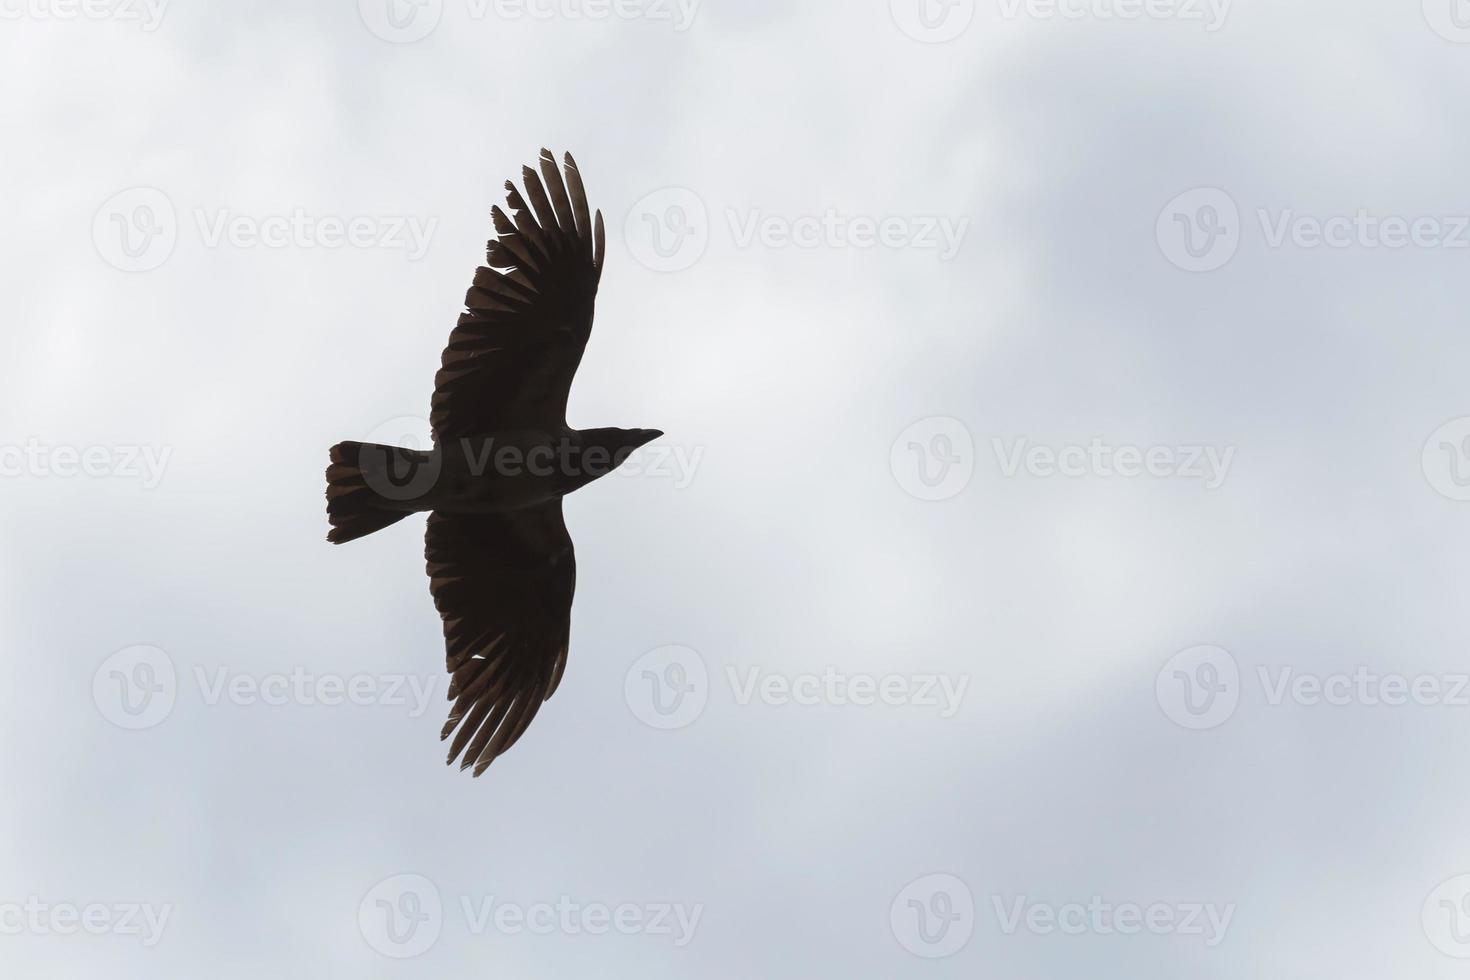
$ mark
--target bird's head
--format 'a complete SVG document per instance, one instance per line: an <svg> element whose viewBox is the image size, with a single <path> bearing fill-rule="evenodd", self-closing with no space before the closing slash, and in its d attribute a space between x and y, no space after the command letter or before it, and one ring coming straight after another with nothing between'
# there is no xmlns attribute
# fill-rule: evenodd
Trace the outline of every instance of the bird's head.
<svg viewBox="0 0 1470 980"><path fill-rule="evenodd" d="M664 435L663 431L652 429L634 429L605 428L599 429L581 430L580 435L585 482L590 482L608 474L622 466L635 451Z"/></svg>
<svg viewBox="0 0 1470 980"><path fill-rule="evenodd" d="M584 447L595 447L607 450L617 459L614 468L621 465L634 451L665 435L662 431L653 429L636 429L604 428L598 429L582 430L581 435Z"/></svg>

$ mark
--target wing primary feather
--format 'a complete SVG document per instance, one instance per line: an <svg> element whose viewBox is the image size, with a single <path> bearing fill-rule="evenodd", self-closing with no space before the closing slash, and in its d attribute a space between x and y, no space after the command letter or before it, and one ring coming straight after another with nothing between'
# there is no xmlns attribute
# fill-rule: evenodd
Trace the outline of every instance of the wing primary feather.
<svg viewBox="0 0 1470 980"><path fill-rule="evenodd" d="M594 240L594 265L597 271L597 276L599 283L604 264L606 243L604 222L602 213L599 208L596 214Z"/></svg>
<svg viewBox="0 0 1470 980"><path fill-rule="evenodd" d="M545 182L545 186L552 201L558 224L565 236L576 236L576 226L571 204L561 171L554 156L549 150L543 149L539 164Z"/></svg>
<svg viewBox="0 0 1470 980"><path fill-rule="evenodd" d="M536 260L533 250L510 219L497 205L492 211L495 227L498 237L487 245L487 255L492 265L501 265L527 268L534 272L539 272L542 267ZM503 262L496 262L496 249L505 251L513 261Z"/></svg>
<svg viewBox="0 0 1470 980"><path fill-rule="evenodd" d="M557 656L550 681L544 699L550 699L558 689L563 676L567 660L568 646L563 645Z"/></svg>
<svg viewBox="0 0 1470 980"><path fill-rule="evenodd" d="M469 769L480 761L486 745L491 739L517 701L515 697L506 697L494 701L494 709L481 724L473 739L469 744L461 760L461 770Z"/></svg>
<svg viewBox="0 0 1470 980"><path fill-rule="evenodd" d="M493 702L487 699L475 703L468 715L462 721L451 745L447 763L452 765L461 754L471 738L479 728L484 718L493 706Z"/></svg>
<svg viewBox="0 0 1470 980"><path fill-rule="evenodd" d="M523 182L525 186L526 195L530 200L549 246L558 250L554 230L557 226L556 215L536 171L527 165L523 170Z"/></svg>
<svg viewBox="0 0 1470 980"><path fill-rule="evenodd" d="M552 256L545 232L537 221L534 213L513 183L508 180L505 185L507 193L507 202L512 210L517 230L530 247L536 251L541 262L549 262Z"/></svg>
<svg viewBox="0 0 1470 980"><path fill-rule="evenodd" d="M584 255L590 255L592 251L592 233L589 202L579 169L572 155L567 153L565 159L567 186L571 199L573 213L576 224L576 230Z"/></svg>
<svg viewBox="0 0 1470 980"><path fill-rule="evenodd" d="M534 718L543 700L538 691L533 689L522 693L513 713L509 714L500 726L494 737L483 750L475 767L475 777L482 775L495 759L512 747Z"/></svg>

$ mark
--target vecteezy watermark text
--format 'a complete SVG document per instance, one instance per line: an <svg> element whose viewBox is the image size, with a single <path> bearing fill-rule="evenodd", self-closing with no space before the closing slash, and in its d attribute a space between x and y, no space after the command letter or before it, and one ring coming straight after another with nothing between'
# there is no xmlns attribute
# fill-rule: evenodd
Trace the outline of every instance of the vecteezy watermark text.
<svg viewBox="0 0 1470 980"><path fill-rule="evenodd" d="M1359 208L1338 213L1304 214L1293 208L1257 208L1255 214L1263 244L1270 250L1398 251L1407 249L1456 251L1470 248L1470 215L1394 214ZM1190 272L1210 272L1229 264L1242 246L1245 226L1238 203L1224 189L1201 186L1178 195L1165 206L1156 223L1156 238L1162 254L1175 266Z"/></svg>
<svg viewBox="0 0 1470 980"><path fill-rule="evenodd" d="M1000 933L1008 937L1024 931L1037 936L1066 935L1131 936L1144 934L1198 938L1210 949L1224 942L1236 912L1236 905L1201 902L1145 902L1114 901L1095 895L1086 900L1060 903L1037 901L1028 896L992 894L989 903ZM970 941L976 927L977 909L971 889L962 879L950 874L929 874L908 883L891 902L889 914L892 933L901 947L920 958L935 959L955 955Z"/></svg>
<svg viewBox="0 0 1470 980"><path fill-rule="evenodd" d="M870 250L880 247L891 250L937 251L940 261L951 261L960 251L971 222L969 216L956 218L938 215L877 217L860 215L850 216L829 208L821 214L794 216L772 215L755 208L744 213L731 207L725 214L736 248L746 249L758 244L766 249L847 249Z"/></svg>
<svg viewBox="0 0 1470 980"><path fill-rule="evenodd" d="M671 24L676 33L687 32L693 24L702 0L460 0L464 14L469 20L477 22L493 19L499 22L535 21L601 22L640 21ZM373 35L389 43L404 44L421 41L438 29L447 5L446 0L358 0L359 11L364 24Z"/></svg>
<svg viewBox="0 0 1470 980"><path fill-rule="evenodd" d="M784 674L753 666L742 669L731 664L725 668L726 679L737 705L746 706L756 702L773 706L795 705L802 706L868 707L873 706L933 708L944 719L952 718L959 711L971 679L968 675L956 677L942 674L889 675L850 674L829 666L819 673Z"/></svg>
<svg viewBox="0 0 1470 980"><path fill-rule="evenodd" d="M1104 21L1135 22L1140 20L1195 22L1201 23L1205 31L1211 33L1218 31L1225 25L1233 0L997 0L1002 17L1007 20L1028 19L1046 21Z"/></svg>
<svg viewBox="0 0 1470 980"><path fill-rule="evenodd" d="M676 948L684 948L693 941L705 909L702 903L584 901L565 895L545 901L517 902L492 894L463 894L451 908L458 912L466 932L475 937L487 935L649 936L669 941ZM367 892L358 907L358 927L369 946L385 957L403 959L421 955L437 942L447 918L446 906L436 884L422 875L404 874L384 879Z"/></svg>
<svg viewBox="0 0 1470 980"><path fill-rule="evenodd" d="M1005 897L993 895L991 901L1001 932L1009 936L1023 930L1036 935L1138 935L1144 933L1161 936L1171 935L1202 938L1206 947L1214 948L1224 941L1236 909L1234 904L1156 902L1145 904L1109 901L1094 895L1087 901L1055 904L1033 901L1026 896Z"/></svg>
<svg viewBox="0 0 1470 980"><path fill-rule="evenodd" d="M1219 646L1207 645L1190 648L1173 655L1155 677L1156 698L1165 715L1181 727L1199 731L1219 728L1234 716L1249 686L1246 679L1254 679L1262 706L1273 708L1289 706L1311 709L1336 707L1453 709L1470 707L1470 673L1411 673L1382 671L1363 664L1346 670L1323 672L1305 671L1291 665L1258 664L1252 672L1242 672L1234 655Z"/></svg>
<svg viewBox="0 0 1470 980"><path fill-rule="evenodd" d="M450 440L438 448L430 439L426 448L404 448L403 443L425 446L418 433L428 428L424 421L408 416L379 425L351 464L359 469L368 488L384 498L402 502L423 500L440 491L452 492L462 477L477 480L492 477L512 483L524 477L574 487L615 473L622 477L671 480L675 489L682 490L692 485L704 455L703 447L613 445L580 435L557 437L531 435L520 441L491 438ZM653 438L651 430L642 430L642 435Z"/></svg>
<svg viewBox="0 0 1470 980"><path fill-rule="evenodd" d="M1087 443L1052 445L1033 443L1028 435L1011 438L991 437L990 444L1000 476L1012 480L1024 474L1033 478L1160 479L1196 481L1212 492L1225 484L1235 459L1236 447L1198 444L1154 445L1114 444L1096 435ZM926 501L946 501L965 491L973 477L976 464L976 443L968 427L958 419L938 416L918 421L901 432L890 448L890 467L898 485L915 498Z"/></svg>
<svg viewBox="0 0 1470 980"><path fill-rule="evenodd" d="M170 446L113 445L109 446L96 445L83 447L45 444L34 438L21 445L0 445L0 478L85 478L138 480L146 490L153 490L161 483L173 452Z"/></svg>
<svg viewBox="0 0 1470 980"><path fill-rule="evenodd" d="M409 215L368 215L344 216L316 213L298 207L286 213L260 215L237 212L230 208L194 209L193 216L203 243L208 249L226 245L239 249L262 247L270 249L298 248L335 250L345 248L403 251L410 262L425 256L438 223L438 218Z"/></svg>
<svg viewBox="0 0 1470 980"><path fill-rule="evenodd" d="M247 673L221 664L210 669L196 664L186 676L192 680L200 702L205 706L334 708L345 706L402 709L413 719L423 716L441 685L441 676L388 673L341 674L313 671L299 666L286 671ZM180 675L171 657L158 647L139 645L117 651L102 662L94 673L92 690L95 706L109 722L129 730L145 730L159 725L171 715L181 691Z"/></svg>
<svg viewBox="0 0 1470 980"><path fill-rule="evenodd" d="M96 936L138 937L145 948L153 948L160 941L174 908L172 904L155 905L148 903L89 903L80 905L67 902L47 902L36 896L30 896L22 902L0 902L0 935L71 936L79 933Z"/></svg>
<svg viewBox="0 0 1470 980"><path fill-rule="evenodd" d="M774 672L758 665L729 665L724 666L723 677L734 705L742 708L757 704L773 707L829 707L854 709L889 708L930 712L942 719L951 719L960 711L971 680L970 676L935 673L867 673L828 666L817 672ZM634 715L649 726L663 731L687 727L701 716L710 698L711 674L703 657L691 648L674 645L650 650L631 665L625 676L625 700Z"/></svg>
<svg viewBox="0 0 1470 980"><path fill-rule="evenodd" d="M819 213L777 214L761 208L726 207L722 213L730 241L736 249L799 250L917 251L934 253L940 261L952 261L961 251L971 223L970 217L933 214L859 214L828 208ZM714 232L709 210L701 196L688 188L670 187L648 194L630 209L624 228L625 242L636 260L655 272L677 272L693 267L707 251Z"/></svg>
<svg viewBox="0 0 1470 980"><path fill-rule="evenodd" d="M685 489L693 483L704 454L704 447L666 446L643 446L636 449L614 450L570 438L527 447L488 439L481 443L463 442L462 447L470 474L477 477L492 474L502 477L530 476L544 478L557 476L575 479L584 476L600 477L615 472L624 477L664 478L672 480L676 489Z"/></svg>
<svg viewBox="0 0 1470 980"><path fill-rule="evenodd" d="M997 437L990 442L1003 477L1013 478L1023 472L1037 478L1066 477L1189 479L1201 481L1207 490L1215 490L1224 484L1235 456L1235 447L1195 446L1111 446L1096 436L1086 445L1075 444L1058 447L1031 444L1026 436L1009 442Z"/></svg>
<svg viewBox="0 0 1470 980"><path fill-rule="evenodd" d="M98 21L113 21L138 24L143 31L151 33L160 26L170 0L0 0L0 21L30 20L67 22L79 20Z"/></svg>
<svg viewBox="0 0 1470 980"><path fill-rule="evenodd" d="M438 217L381 213L335 214L299 206L283 211L249 212L229 207L195 207L189 212L199 241L206 249L328 250L369 249L403 252L409 261L419 261L427 252L438 226ZM134 187L120 192L104 202L93 217L93 241L99 255L111 266L126 272L145 272L161 267L172 256L181 234L179 215L170 197L158 188Z"/></svg>

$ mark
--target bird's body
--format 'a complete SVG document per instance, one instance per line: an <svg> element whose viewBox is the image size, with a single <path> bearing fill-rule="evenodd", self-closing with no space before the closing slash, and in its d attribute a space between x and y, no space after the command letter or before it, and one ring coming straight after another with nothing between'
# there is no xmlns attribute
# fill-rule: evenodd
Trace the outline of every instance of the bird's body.
<svg viewBox="0 0 1470 980"><path fill-rule="evenodd" d="M462 439L448 449L441 447L442 483L440 496L431 509L460 514L486 514L513 511L558 499L581 487L557 465L557 454L580 443L579 434L569 429L559 433L530 430L512 430L489 436Z"/></svg>
<svg viewBox="0 0 1470 980"><path fill-rule="evenodd" d="M386 509L404 514L432 511L468 515L507 513L559 499L616 470L633 451L662 434L654 430L561 430L556 432L521 429L459 439L423 452L362 444L356 461L368 485L385 488L380 494Z"/></svg>
<svg viewBox="0 0 1470 980"><path fill-rule="evenodd" d="M539 172L525 167L523 180L534 211L510 182L505 183L513 218L496 207L492 212L498 237L488 245L489 265L478 270L442 360L432 406L433 449L425 451L353 442L332 447L327 494L333 544L355 540L427 510L426 556L432 594L444 621L452 708L441 737L455 735L449 758L480 774L517 740L560 681L568 650L570 612L575 582L575 554L562 517L561 499L621 466L632 452L663 434L653 429L571 429L564 418L569 390L590 334L606 244L601 212L593 224L577 164L567 155L565 184L550 152L543 149Z"/></svg>

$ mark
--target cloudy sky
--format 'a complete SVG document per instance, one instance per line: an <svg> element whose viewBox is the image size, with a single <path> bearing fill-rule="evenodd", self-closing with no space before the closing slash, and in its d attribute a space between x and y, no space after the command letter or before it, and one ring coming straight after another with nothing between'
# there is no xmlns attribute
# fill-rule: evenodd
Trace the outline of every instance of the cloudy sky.
<svg viewBox="0 0 1470 980"><path fill-rule="evenodd" d="M260 1L0 0L0 309L0 727L0 964L23 978L472 977L1397 978L1458 978L1470 953L1470 858L1463 763L1470 730L1463 596L1470 581L1470 193L1465 184L1470 7L1461 0L376 0ZM344 438L419 439L439 354L490 231L488 208L542 146L575 152L611 239L596 330L572 396L572 424L665 429L635 465L567 502L580 573L566 680L522 741L478 781L442 764L443 648L423 569L421 519L339 549L326 545L321 481L328 446Z"/></svg>

